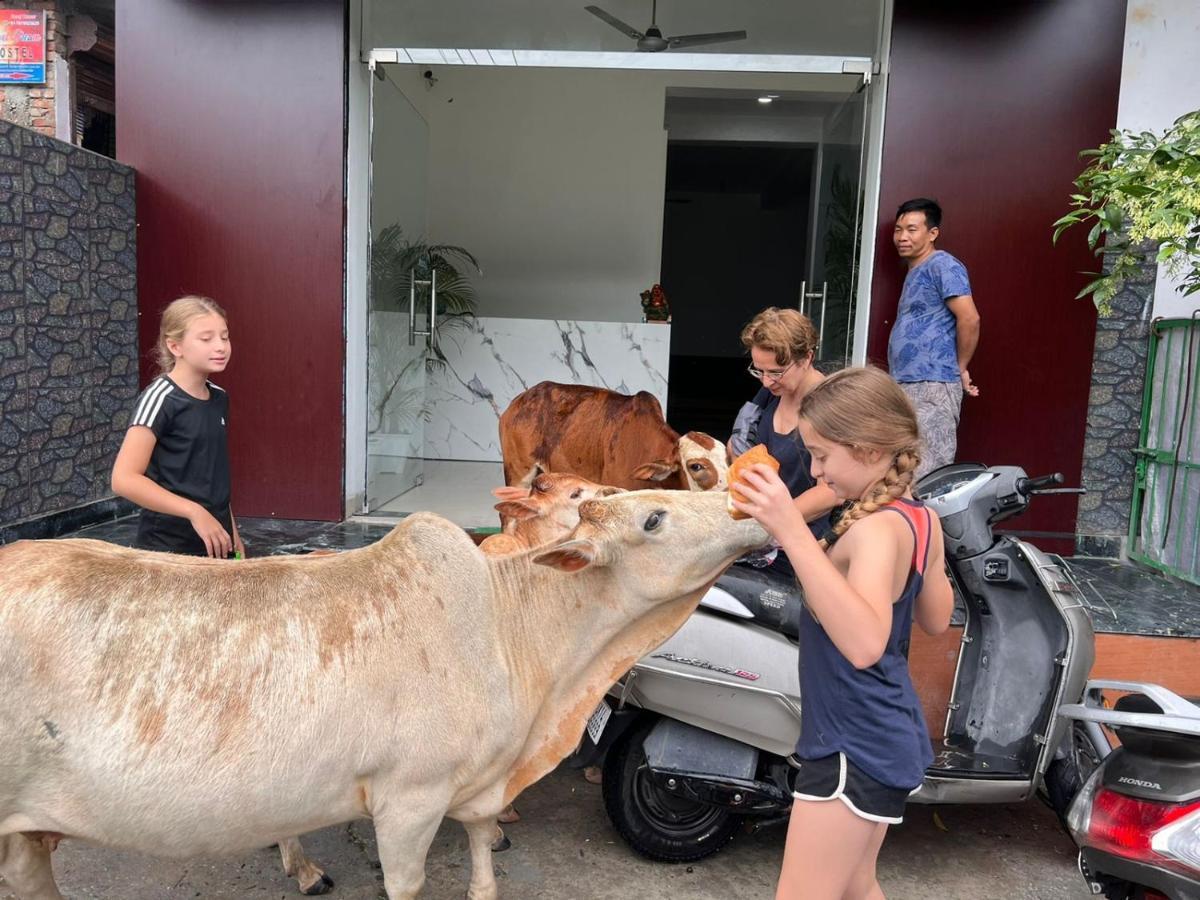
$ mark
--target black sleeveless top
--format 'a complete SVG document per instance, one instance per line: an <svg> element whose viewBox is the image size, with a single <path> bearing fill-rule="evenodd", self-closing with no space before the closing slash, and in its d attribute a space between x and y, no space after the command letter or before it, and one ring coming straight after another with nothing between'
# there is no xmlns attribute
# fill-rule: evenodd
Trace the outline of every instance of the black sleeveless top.
<svg viewBox="0 0 1200 900"><path fill-rule="evenodd" d="M930 512L921 502L902 498L879 510L879 515L890 511L902 515L914 534L914 548L910 572L900 597L893 601L891 631L882 657L867 669L857 670L842 654L813 615L801 615L800 632L801 733L795 752L801 759L816 760L841 751L872 778L894 789L912 790L922 783L925 769L934 761L922 707L910 677L906 656L912 628L914 602L921 591L933 532Z"/></svg>
<svg viewBox="0 0 1200 900"><path fill-rule="evenodd" d="M770 393L766 388L762 388L753 401L757 404L764 404L756 432L756 444L765 445L769 453L780 463L779 476L787 486L793 499L817 484L811 474L811 457L797 429L785 434L774 431L774 420L781 398ZM809 523L810 529L818 539L824 537L831 527L829 513ZM781 550L773 567L790 574L795 573L785 555Z"/></svg>

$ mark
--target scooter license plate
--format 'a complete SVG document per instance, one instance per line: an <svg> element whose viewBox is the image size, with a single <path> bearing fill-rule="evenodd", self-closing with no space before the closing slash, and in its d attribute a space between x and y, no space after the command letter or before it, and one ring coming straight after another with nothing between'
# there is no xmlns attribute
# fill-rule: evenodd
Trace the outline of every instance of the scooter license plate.
<svg viewBox="0 0 1200 900"><path fill-rule="evenodd" d="M587 725L587 732L594 744L599 745L600 739L611 716L612 711L605 700L601 699L598 705L589 718Z"/></svg>

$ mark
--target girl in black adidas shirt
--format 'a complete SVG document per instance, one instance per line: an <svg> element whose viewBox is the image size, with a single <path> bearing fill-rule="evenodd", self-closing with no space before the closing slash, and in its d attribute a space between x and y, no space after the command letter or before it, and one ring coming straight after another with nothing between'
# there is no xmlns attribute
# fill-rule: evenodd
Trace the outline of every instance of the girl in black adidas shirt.
<svg viewBox="0 0 1200 900"><path fill-rule="evenodd" d="M211 299L188 295L174 301L164 309L156 351L161 373L138 397L123 444L113 465L112 490L142 507L136 544L139 548L221 558L245 553L230 507L230 479L226 435L228 400L224 391L207 378L226 369L231 348L225 312Z"/></svg>

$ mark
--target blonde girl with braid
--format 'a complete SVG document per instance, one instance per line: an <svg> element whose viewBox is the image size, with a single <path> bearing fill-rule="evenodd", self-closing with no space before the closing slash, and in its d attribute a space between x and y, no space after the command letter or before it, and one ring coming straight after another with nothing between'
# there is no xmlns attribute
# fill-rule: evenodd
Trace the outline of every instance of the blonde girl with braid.
<svg viewBox="0 0 1200 900"><path fill-rule="evenodd" d="M913 620L931 635L947 629L954 600L945 572L941 527L935 514L912 496L912 485L920 457L916 414L907 396L887 374L875 368L849 368L828 377L802 399L798 429L812 457L812 475L850 505L833 530L828 546L815 538L782 481L768 466L753 466L738 483L746 499L733 505L756 519L781 544L795 568L810 615L803 616L800 631L801 734L792 761L795 767L794 800L776 900L881 900L884 896L875 875L876 859L888 826L901 821L906 799L920 784L933 755L921 707L909 676L906 657Z"/></svg>

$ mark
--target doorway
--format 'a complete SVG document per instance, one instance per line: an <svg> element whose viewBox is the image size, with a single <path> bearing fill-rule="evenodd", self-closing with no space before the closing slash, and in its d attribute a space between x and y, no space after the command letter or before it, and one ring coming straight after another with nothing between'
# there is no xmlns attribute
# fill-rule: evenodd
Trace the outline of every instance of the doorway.
<svg viewBox="0 0 1200 900"><path fill-rule="evenodd" d="M668 420L677 431L700 430L727 440L735 413L759 387L746 373L747 355L738 338L745 323L765 307L797 308L812 319L821 337L815 363L828 372L850 361L861 205L860 179L864 104L861 92L841 94L691 91L668 98L666 116L668 131L661 282L672 310Z"/></svg>

